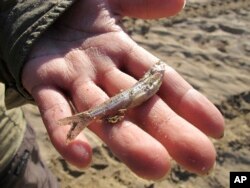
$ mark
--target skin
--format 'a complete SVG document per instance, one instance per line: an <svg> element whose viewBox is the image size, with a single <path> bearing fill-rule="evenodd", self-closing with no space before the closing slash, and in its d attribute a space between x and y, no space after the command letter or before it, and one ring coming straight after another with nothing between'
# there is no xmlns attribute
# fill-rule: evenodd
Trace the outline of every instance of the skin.
<svg viewBox="0 0 250 188"><path fill-rule="evenodd" d="M57 122L61 125L65 125L72 124L71 128L67 135L67 140L70 141L74 139L82 130L95 121L103 120L111 124L116 124L124 118L125 113L128 109L133 108L140 105L156 94L160 87L162 82L165 70L165 63L159 62L152 67L134 86L121 92L110 98L103 103L92 108L86 111L75 114L72 116L61 119Z"/></svg>
<svg viewBox="0 0 250 188"><path fill-rule="evenodd" d="M145 1L135 0L124 1L120 0L79 0L50 28L34 46L22 73L22 81L24 86L34 98L40 110L41 115L53 145L67 161L80 168L88 166L91 161L92 154L91 147L82 133L74 140L67 145L65 141L71 125L59 127L57 120L72 115L68 99L72 101L77 111L81 112L100 104L123 89L131 87L158 59L135 43L129 37L116 22L123 16L129 16L141 18L158 18L173 15L182 9L185 0L149 0ZM146 179L159 179L165 176L171 167L170 163L173 158L187 170L200 174L207 174L214 165L216 154L214 147L208 137L222 138L224 129L224 120L220 113L209 100L193 88L171 67L167 67L162 85L158 94L142 105L127 112L125 120L114 126L109 126L96 122L87 127L104 141L118 158L122 161L137 175Z"/></svg>

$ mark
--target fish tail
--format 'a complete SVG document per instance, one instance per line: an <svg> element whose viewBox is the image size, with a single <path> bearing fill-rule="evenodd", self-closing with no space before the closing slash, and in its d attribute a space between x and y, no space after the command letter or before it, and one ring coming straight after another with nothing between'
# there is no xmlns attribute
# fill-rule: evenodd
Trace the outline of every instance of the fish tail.
<svg viewBox="0 0 250 188"><path fill-rule="evenodd" d="M68 143L76 138L80 133L83 129L89 125L89 123L85 122L86 123L80 122L76 123L73 123L73 124L68 133L67 134L67 138L66 143Z"/></svg>
<svg viewBox="0 0 250 188"><path fill-rule="evenodd" d="M84 113L80 113L82 114L78 114L68 117L58 120L58 125L67 125L71 124L72 125L68 133L67 134L67 140L66 142L68 143L77 137L82 130L90 124L91 120L91 119L88 114Z"/></svg>

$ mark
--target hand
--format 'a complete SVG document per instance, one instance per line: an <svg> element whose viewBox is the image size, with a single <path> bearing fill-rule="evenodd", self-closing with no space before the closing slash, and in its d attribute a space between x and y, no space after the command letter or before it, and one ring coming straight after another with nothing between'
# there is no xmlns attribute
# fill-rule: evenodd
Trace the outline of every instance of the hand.
<svg viewBox="0 0 250 188"><path fill-rule="evenodd" d="M78 111L83 111L103 102L120 91L133 85L158 59L132 41L117 23L122 16L131 16L141 18L156 18L173 15L183 8L184 0L157 0L141 1L129 0L125 1L119 0L78 0L43 36L35 45L23 70L22 77L23 85L33 96L40 110L46 128L53 144L60 154L71 163L79 167L86 167L91 161L91 147L82 132L71 144L66 144L66 134L71 126L57 126L57 120L72 115L71 109L68 101L71 100ZM214 147L206 135L216 138L223 137L224 123L221 115L211 102L193 88L175 71L168 66L159 94L137 108L133 109L133 113L128 113L124 121L114 126L103 125L99 122L90 125L89 128L107 144L116 156L138 175L147 179L158 179L162 177L169 171L171 158L190 171L201 174L205 174L213 167L216 155Z"/></svg>

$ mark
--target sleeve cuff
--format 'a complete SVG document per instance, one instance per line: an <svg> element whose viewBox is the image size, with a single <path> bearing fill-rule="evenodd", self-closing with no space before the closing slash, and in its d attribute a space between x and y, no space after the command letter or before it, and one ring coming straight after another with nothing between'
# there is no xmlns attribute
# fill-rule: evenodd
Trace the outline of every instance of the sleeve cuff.
<svg viewBox="0 0 250 188"><path fill-rule="evenodd" d="M30 94L26 91L22 85L21 80L21 72L28 54L32 46L37 39L47 30L49 26L53 24L59 16L63 14L76 0L56 0L58 1L50 0L46 1L42 0L32 0L28 1L22 1L18 2L15 6L1 15L0 22L6 26L3 29L0 34L0 40L4 42L1 44L0 49L3 53L2 52L2 56L7 68L10 75L6 84L6 107L15 107L33 100ZM12 99L16 99L19 98L18 102L15 104Z"/></svg>

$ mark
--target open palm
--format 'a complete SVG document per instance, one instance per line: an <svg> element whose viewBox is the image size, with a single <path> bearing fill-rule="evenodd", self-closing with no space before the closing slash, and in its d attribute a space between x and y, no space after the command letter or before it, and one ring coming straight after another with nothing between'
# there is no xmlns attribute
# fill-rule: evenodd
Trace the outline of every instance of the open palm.
<svg viewBox="0 0 250 188"><path fill-rule="evenodd" d="M133 85L153 64L157 62L157 58L139 46L126 34L118 23L120 18L124 16L130 16L142 18L156 18L173 15L183 8L183 0L155 0L141 1L129 0L125 1L119 0L79 0L51 27L35 45L23 70L22 77L23 85L33 96L39 108L50 138L55 147L66 160L79 167L85 167L90 163L92 154L90 145L82 133L73 141L67 145L65 141L70 126L57 126L57 120L72 114L69 102L70 100L78 111L84 111L103 102L120 91ZM142 105L127 113L125 120L114 126L102 125L100 121L90 125L89 128L107 144L116 156L138 175L147 179L158 179L162 177L169 171L171 157L190 171L203 174L207 173L213 166L216 154L212 144L206 135L216 138L222 137L224 128L223 118L217 109L205 97L195 90L170 67L167 67L163 83L158 94Z"/></svg>

